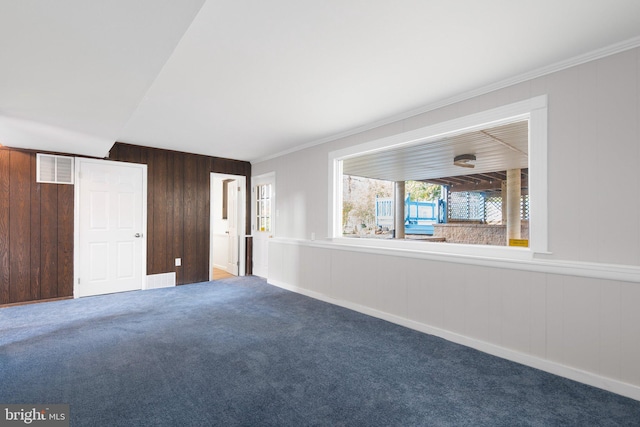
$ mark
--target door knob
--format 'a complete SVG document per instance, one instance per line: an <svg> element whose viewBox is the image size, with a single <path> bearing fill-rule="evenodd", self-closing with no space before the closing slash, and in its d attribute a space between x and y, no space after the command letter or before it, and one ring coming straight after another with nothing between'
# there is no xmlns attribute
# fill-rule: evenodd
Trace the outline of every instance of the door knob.
<svg viewBox="0 0 640 427"><path fill-rule="evenodd" d="M138 238L142 237L142 234L140 233L136 233L134 237Z"/></svg>

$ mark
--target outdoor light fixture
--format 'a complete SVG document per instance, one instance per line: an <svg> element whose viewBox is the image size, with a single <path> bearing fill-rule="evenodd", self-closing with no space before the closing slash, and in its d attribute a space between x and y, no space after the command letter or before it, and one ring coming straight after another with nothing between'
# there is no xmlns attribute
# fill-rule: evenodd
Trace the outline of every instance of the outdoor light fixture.
<svg viewBox="0 0 640 427"><path fill-rule="evenodd" d="M461 155L456 156L455 155L453 165L468 168L474 168L475 166L472 162L476 160L476 156L472 154L463 154Z"/></svg>

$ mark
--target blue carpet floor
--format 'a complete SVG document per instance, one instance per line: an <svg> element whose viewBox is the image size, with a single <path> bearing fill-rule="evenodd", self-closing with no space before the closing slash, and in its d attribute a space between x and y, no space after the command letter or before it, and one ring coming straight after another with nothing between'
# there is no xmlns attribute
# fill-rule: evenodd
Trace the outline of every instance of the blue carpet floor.
<svg viewBox="0 0 640 427"><path fill-rule="evenodd" d="M177 287L36 304L0 309L0 403L70 404L71 426L623 426L640 425L640 402L513 363L434 337L274 287L254 276Z"/></svg>

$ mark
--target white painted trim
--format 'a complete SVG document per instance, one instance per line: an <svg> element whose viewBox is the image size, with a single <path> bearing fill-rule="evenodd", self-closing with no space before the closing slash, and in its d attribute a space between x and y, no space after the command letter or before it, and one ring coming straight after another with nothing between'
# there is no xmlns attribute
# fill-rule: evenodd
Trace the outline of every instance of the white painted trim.
<svg viewBox="0 0 640 427"><path fill-rule="evenodd" d="M343 165L341 160L330 155L329 154L328 167L328 194L329 196L327 216L328 220L328 225L327 238L331 238L342 234L342 211L343 189L342 181L343 169Z"/></svg>
<svg viewBox="0 0 640 427"><path fill-rule="evenodd" d="M253 239L252 246L252 274L262 277L268 277L268 256L269 258L268 244L263 245L261 241L267 235L271 238L276 235L277 227L277 217L279 213L277 202L277 186L276 178L277 176L275 171L272 171L251 177L251 204L252 208L251 217L251 235ZM271 228L269 232L258 231L258 227L256 214L258 193L257 190L258 185L264 184L271 184L271 203L270 201ZM261 263L264 259L267 263ZM256 264L256 259L260 262Z"/></svg>
<svg viewBox="0 0 640 427"><path fill-rule="evenodd" d="M336 239L342 237L342 160L363 154L438 140L444 137L465 133L484 128L526 119L529 119L529 171L532 178L529 193L533 202L531 219L530 238L531 246L525 249L521 248L476 245L442 244L430 242L422 242L420 247L428 251L465 255L472 254L479 256L516 259L533 258L536 253L548 254L547 182L547 95L542 95L532 98L405 132L330 152L328 156L329 166L328 217L328 237ZM380 241L379 245L415 249L408 242L396 241ZM353 239L343 239L340 243L358 245Z"/></svg>
<svg viewBox="0 0 640 427"><path fill-rule="evenodd" d="M363 239L353 238L318 240L313 241L281 238L273 238L274 243L298 246L303 246L334 250L338 250L426 260L480 266L485 267L535 272L589 278L640 283L640 266L627 265L540 259L522 256L518 259L503 257L489 257L470 251L466 253L451 253L440 251L430 251L422 248L430 242L410 241L387 241L380 239ZM478 245L460 245L467 249L474 249ZM516 250L520 248L505 248L493 247L497 249ZM386 242L396 244L386 246ZM440 243L430 243L435 246ZM351 242L344 243L345 239Z"/></svg>
<svg viewBox="0 0 640 427"><path fill-rule="evenodd" d="M459 334L374 309L369 307L333 298L323 294L279 281L270 279L267 282L272 285L322 301L349 309L424 333L432 335L505 359L541 370L556 375L589 385L640 401L640 387L630 384L571 367L555 362L475 339Z"/></svg>
<svg viewBox="0 0 640 427"><path fill-rule="evenodd" d="M239 251L239 255L238 276L244 276L246 273L246 237L247 237L245 225L246 225L246 201L248 196L246 193L246 176L211 172L210 175L210 198L213 199L213 185L215 177L222 178L234 179L238 181L240 197L240 206L237 222L242 225L238 227ZM213 245L213 220L214 216L213 209L213 203L210 203L210 241L209 280L213 280L213 266L214 268L213 253L214 250ZM220 268L226 270L226 266Z"/></svg>
<svg viewBox="0 0 640 427"><path fill-rule="evenodd" d="M79 233L80 227L80 171L82 163L98 163L102 164L107 163L115 166L136 167L142 169L142 226L143 234L141 276L141 284L140 289L146 289L147 265L147 218L148 168L147 164L142 164L126 162L121 162L99 159L75 157L74 183L74 249L74 267L73 280L74 298L80 297L77 291L80 270L80 252L76 249L80 247L80 237Z"/></svg>
<svg viewBox="0 0 640 427"><path fill-rule="evenodd" d="M441 139L446 136L452 136L470 132L490 126L496 126L521 120L530 116L532 111L547 108L547 95L541 95L512 103L434 124L413 130L366 142L330 152L329 157L337 159L343 159L373 152L387 150L391 148L399 148Z"/></svg>
<svg viewBox="0 0 640 427"><path fill-rule="evenodd" d="M274 171L251 177L251 196L252 206L255 207L256 199L255 189L259 184L268 183L272 183L271 204L272 215L271 228L271 235L275 236L275 230L277 221L275 221L276 202L277 198L276 174L275 170ZM251 233L257 229L255 216L252 211L251 224Z"/></svg>
<svg viewBox="0 0 640 427"><path fill-rule="evenodd" d="M580 55L506 79L441 100L430 103L422 107L404 112L375 122L300 145L281 151L277 153L252 160L251 163L259 163L339 139L344 138L422 114L498 90L573 67L639 47L640 43L640 37L636 37Z"/></svg>

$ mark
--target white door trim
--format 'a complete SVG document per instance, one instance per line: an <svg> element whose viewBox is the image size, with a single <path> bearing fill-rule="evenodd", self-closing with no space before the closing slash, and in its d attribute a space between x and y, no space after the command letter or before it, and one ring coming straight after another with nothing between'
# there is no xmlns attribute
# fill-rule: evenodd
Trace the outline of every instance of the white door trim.
<svg viewBox="0 0 640 427"><path fill-rule="evenodd" d="M268 278L268 241L265 241L265 234L267 240L275 236L277 211L276 206L277 191L276 186L276 171L270 172L251 177L251 201L253 209L257 209L256 204L256 186L268 183L272 185L271 202L270 206L271 210L271 230L267 233L263 233L258 230L256 212L252 212L251 225L251 234L253 238L253 274L264 278ZM266 261L263 266L255 260L259 259Z"/></svg>
<svg viewBox="0 0 640 427"><path fill-rule="evenodd" d="M227 179L232 179L237 180L239 189L238 194L238 204L239 208L237 214L238 233L239 245L239 262L238 275L242 276L246 275L246 226L245 228L247 214L246 209L246 183L247 177L243 175L236 175L210 172L210 200L213 201L214 195L214 178ZM214 227L213 222L216 216L214 209L214 203L210 201L210 248L209 271L209 280L213 280L214 254Z"/></svg>
<svg viewBox="0 0 640 427"><path fill-rule="evenodd" d="M77 287L80 279L79 275L82 270L80 264L80 254L78 249L80 246L80 195L81 175L80 177L81 164L112 164L115 166L133 167L142 169L142 187L142 228L145 234L145 242L142 246L141 275L141 280L140 289L146 289L146 283L147 247L146 242L147 220L147 165L134 163L109 161L107 160L75 157L74 212L74 277L73 281L74 285L74 298L78 298L79 296Z"/></svg>

